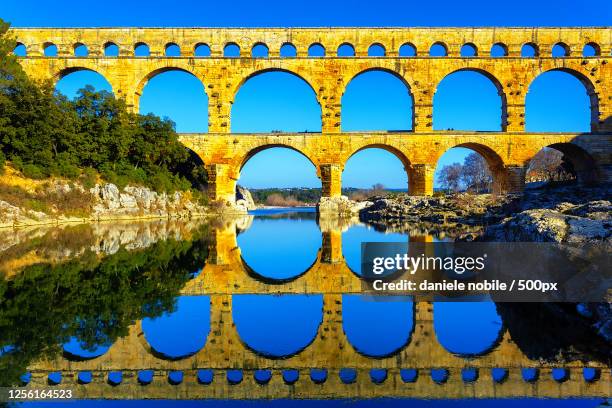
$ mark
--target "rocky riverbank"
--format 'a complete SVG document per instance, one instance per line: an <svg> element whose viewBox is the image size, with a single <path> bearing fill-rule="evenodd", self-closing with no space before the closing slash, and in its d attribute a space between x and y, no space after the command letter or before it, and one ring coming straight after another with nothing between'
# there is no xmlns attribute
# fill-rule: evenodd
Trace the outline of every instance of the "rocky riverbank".
<svg viewBox="0 0 612 408"><path fill-rule="evenodd" d="M23 268L33 264L48 262L55 264L79 257L89 251L101 257L116 254L122 247L129 251L145 249L158 242L173 239L177 241L191 239L195 233L208 225L206 218L195 218L190 220L168 219L145 220L137 222L129 221L120 221L93 223L79 225L41 226L34 226L15 229L0 229L0 273L6 277L16 274Z"/></svg>
<svg viewBox="0 0 612 408"><path fill-rule="evenodd" d="M465 240L504 242L554 242L580 245L596 243L612 249L612 185L597 187L552 187L527 190L524 195L496 197L489 195L474 195L462 194L440 197L412 197L405 195L393 197L375 197L369 206L360 211L359 216L362 221L387 229L395 225L406 229L409 225L424 222L433 230L452 232L456 239ZM612 358L612 303L559 303L513 304L498 303L497 307L515 343L531 358L549 361L564 360L599 360L609 364Z"/></svg>
<svg viewBox="0 0 612 408"><path fill-rule="evenodd" d="M191 192L159 193L145 187L130 186L120 189L114 184L97 184L92 188L88 189L79 184L57 181L48 183L45 187L30 191L13 187L9 192L5 190L0 203L0 228L24 226L116 220L163 218L188 218L205 215L209 210L194 197Z"/></svg>
<svg viewBox="0 0 612 408"><path fill-rule="evenodd" d="M185 219L206 214L210 212L203 195L197 192L187 191L179 191L172 193L159 193L146 187L132 185L121 188L114 184L105 183L100 180L90 180L80 179L75 181L56 178L38 180L26 177L11 166L6 166L0 177L0 228L42 225L56 225L68 223L79 223L109 220L158 219Z"/></svg>
<svg viewBox="0 0 612 408"><path fill-rule="evenodd" d="M424 222L441 231L456 231L461 239L467 240L559 242L579 243L584 242L599 242L610 243L612 234L612 206L610 202L612 186L607 185L598 187L562 187L527 190L524 195L508 195L504 196L461 194L436 197L415 197L402 194L391 197L373 197L370 204L359 212L360 220L374 225L397 226Z"/></svg>

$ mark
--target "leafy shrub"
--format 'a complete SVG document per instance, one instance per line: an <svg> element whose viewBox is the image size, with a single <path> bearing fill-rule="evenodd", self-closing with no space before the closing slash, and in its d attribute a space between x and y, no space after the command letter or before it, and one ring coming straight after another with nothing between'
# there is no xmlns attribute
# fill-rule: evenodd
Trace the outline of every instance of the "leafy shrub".
<svg viewBox="0 0 612 408"><path fill-rule="evenodd" d="M38 166L34 164L26 164L22 166L21 170L23 174L27 177L34 179L43 179L49 176L49 174L46 174L43 169L42 169Z"/></svg>
<svg viewBox="0 0 612 408"><path fill-rule="evenodd" d="M122 187L130 183L145 185L159 191L171 192L176 190L197 189L206 185L206 176L198 156L189 153L179 141L173 122L161 119L154 115L139 115L128 112L124 101L105 91L97 92L90 86L81 89L72 101L54 91L53 84L34 82L27 77L12 54L14 42L6 36L8 25L0 21L0 135L1 167L5 156L28 177L39 179L51 176L60 176L74 179L80 176L85 168L90 168L98 172L105 179Z"/></svg>
<svg viewBox="0 0 612 408"><path fill-rule="evenodd" d="M80 180L81 184L87 189L90 189L94 187L96 183L98 175L97 171L92 168L88 167L84 169L83 170L80 176Z"/></svg>

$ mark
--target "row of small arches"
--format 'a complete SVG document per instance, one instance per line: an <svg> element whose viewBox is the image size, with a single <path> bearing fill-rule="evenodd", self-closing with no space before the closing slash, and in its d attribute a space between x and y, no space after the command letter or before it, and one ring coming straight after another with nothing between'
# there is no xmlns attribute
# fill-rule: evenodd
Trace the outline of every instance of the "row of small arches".
<svg viewBox="0 0 612 408"><path fill-rule="evenodd" d="M443 42L434 42L429 50L429 55L435 57L448 56L449 47ZM269 54L269 47L263 43L255 43L251 49L250 58L267 58ZM566 43L558 42L552 48L551 56L556 57L566 57L571 55L572 51ZM223 57L234 58L241 58L241 50L239 45L235 43L227 43L223 48ZM540 51L538 45L534 43L525 43L521 49L521 57L536 57L540 55ZM356 57L354 45L348 43L343 43L337 48L336 57ZM601 55L601 49L598 44L590 42L584 45L581 56L588 57L593 57ZM375 43L369 46L367 53L367 57L383 57L387 56L387 51L381 43ZM481 55L476 45L472 43L465 43L460 50L460 57L475 57ZM490 57L503 57L508 56L508 47L502 43L494 43L489 52ZM313 43L308 48L308 57L326 57L326 48L319 43ZM413 57L417 55L417 49L412 43L404 43L397 52L400 57ZM150 57L150 49L146 43L140 42L134 45L133 53L134 57ZM297 48L291 43L285 43L280 48L280 57L292 58L297 56ZM193 48L193 56L198 57L209 57L211 53L210 46L200 42ZM178 57L182 56L180 46L175 43L168 43L165 47L165 57ZM104 45L104 57L119 57L119 45L109 42ZM78 57L89 57L89 49L84 43L76 43L73 47L73 56ZM56 57L58 52L57 47L54 43L44 43L43 48L43 55L49 57ZM15 55L23 57L27 56L27 47L22 43L18 43L14 50Z"/></svg>
<svg viewBox="0 0 612 408"><path fill-rule="evenodd" d="M443 368L432 368L428 370L408 368L399 370L399 376L402 383L416 383L423 371L435 383L441 385L447 383L451 376L450 370ZM468 384L476 382L481 378L481 370L474 367L465 367L460 370L461 382ZM506 368L496 367L488 369L490 378L495 383L502 384L510 378L510 371ZM353 368L343 368L338 371L338 377L341 383L349 385L357 382L358 370ZM389 370L382 368L374 368L369 370L369 380L375 384L384 384L389 378ZM328 379L329 374L326 368L313 368L308 371L309 380L316 384L324 384ZM562 367L551 368L550 375L556 383L563 383L571 379L571 373L570 369ZM215 371L211 369L199 369L195 378L199 385L211 385L215 380ZM537 368L520 368L520 374L523 381L529 383L536 383L541 377L541 370ZM230 369L225 371L225 381L230 385L238 385L244 381L244 371L239 369ZM273 372L269 369L261 369L252 371L253 380L260 385L266 385L272 380ZM601 379L601 369L586 366L582 371L582 378L587 383L593 383ZM300 380L300 369L286 369L281 372L283 382L287 385L293 385ZM155 374L154 370L140 370L137 375L137 380L140 385L148 385L154 382ZM123 381L123 371L111 371L105 377L107 384L114 386L120 385ZM169 384L178 385L184 382L184 372L180 370L169 371L166 378ZM76 376L77 383L83 385L92 383L95 375L90 371L80 371ZM47 377L47 385L59 385L63 383L63 374L58 371L49 373ZM31 382L31 374L27 373L21 376L21 381L24 386Z"/></svg>

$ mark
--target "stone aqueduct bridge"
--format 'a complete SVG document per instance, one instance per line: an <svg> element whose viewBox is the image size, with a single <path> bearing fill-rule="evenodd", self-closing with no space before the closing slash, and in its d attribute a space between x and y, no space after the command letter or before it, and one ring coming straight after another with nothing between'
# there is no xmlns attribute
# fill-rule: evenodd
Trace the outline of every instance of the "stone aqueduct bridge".
<svg viewBox="0 0 612 408"><path fill-rule="evenodd" d="M529 159L546 145L562 150L574 165L580 181L612 181L611 145L612 137L612 57L612 28L374 28L217 29L203 28L87 28L83 29L19 28L11 31L16 40L27 48L27 56L19 60L31 77L56 80L69 73L83 69L96 71L107 79L116 95L125 99L130 108L138 110L140 96L149 79L164 71L179 70L191 73L204 84L208 97L208 134L181 135L181 141L201 157L209 174L209 192L213 200L234 201L236 181L245 162L257 152L273 146L285 146L303 153L315 166L322 183L324 197L340 196L342 170L348 158L364 148L379 147L394 153L403 163L408 174L410 193L420 195L433 193L433 175L437 161L447 149L457 146L469 147L483 155L492 170L497 191L521 191ZM231 107L238 89L248 78L273 69L293 73L307 82L315 93L321 108L322 133L286 134L231 134ZM413 99L413 131L401 133L341 133L341 99L347 84L356 76L368 70L384 70L400 78L409 89ZM501 132L456 132L432 131L433 99L437 86L447 75L460 70L472 70L486 75L496 86L502 101ZM525 133L525 99L529 86L538 75L551 70L560 70L572 74L582 82L590 98L591 130L588 134ZM270 50L267 58L251 58L250 49L260 43ZM342 44L350 44L355 50L355 57L336 57L336 51ZM239 45L241 58L223 57L223 49L228 44ZM297 54L295 58L281 58L279 49L287 43L295 46ZM325 57L308 57L308 47L317 43L326 49ZM431 44L440 44L448 50L446 57L429 57ZM368 48L375 43L385 48L385 57L367 57ZM416 57L400 57L398 50L404 44L411 44L416 50ZM200 43L210 46L210 57L195 57L194 50ZM134 48L145 43L151 52L149 57L135 57ZM460 49L467 43L477 51L476 57L460 57ZM521 58L521 49L527 43L537 50L535 57ZM179 45L181 57L164 56L168 44ZM104 47L109 44L118 45L119 57L104 56ZM489 51L497 43L507 52L504 57L491 57ZM86 57L74 57L75 46L86 45L90 54ZM554 44L561 44L567 55L559 58L551 57ZM57 46L57 57L45 57L43 50L49 44ZM582 48L588 44L596 50L596 57L582 57Z"/></svg>
<svg viewBox="0 0 612 408"><path fill-rule="evenodd" d="M501 332L496 344L482 355L467 358L455 355L446 350L436 338L433 323L435 316L431 302L416 302L414 312L414 327L408 343L389 356L372 358L357 351L349 341L343 325L343 294L358 294L364 291L361 279L348 268L342 256L341 230L335 225L322 225L323 244L312 267L299 276L288 281L272 283L257 275L244 263L236 239L236 231L248 226L248 218L231 221L213 231L210 255L201 273L182 289L184 296L206 295L210 296L210 330L203 349L183 358L171 358L155 350L146 340L141 321L130 327L128 335L116 341L104 355L86 361L68 355L53 359L43 359L29 367L32 377L27 387L35 389L48 386L48 373L61 372L63 381L55 387L72 389L79 398L197 399L208 398L239 399L266 398L364 398L387 397L438 398L549 397L605 397L611 394L611 368L600 362L554 363L528 359L513 341L507 331ZM234 323L232 301L234 294L317 294L323 297L322 321L310 344L294 354L281 358L262 355L243 342ZM340 369L354 369L358 377L351 383L344 383L339 377ZM432 369L448 370L447 381L435 382L429 374ZM310 376L310 369L327 369L327 379L314 381ZM380 383L369 378L372 369L386 370L386 378ZM552 370L561 367L566 370L567 378L559 382L552 378ZM153 381L146 384L139 380L139 373L144 370L154 371ZM593 381L584 381L583 370L586 366L598 372ZM467 382L461 377L464 369L476 369L476 378ZM200 370L213 371L214 377L211 384L199 378ZM92 372L92 381L87 384L79 383L79 372ZM227 378L230 369L242 372L242 379L237 383ZM268 370L272 375L267 381L258 380L254 373L259 370ZM179 385L170 381L169 373L177 371L184 373ZM534 368L538 374L533 379L525 380L521 371ZM287 370L298 370L299 378L294 381L283 377ZM111 383L109 373L122 372L121 384ZM494 381L492 369L506 370L505 376ZM427 241L429 236L412 234L410 241Z"/></svg>

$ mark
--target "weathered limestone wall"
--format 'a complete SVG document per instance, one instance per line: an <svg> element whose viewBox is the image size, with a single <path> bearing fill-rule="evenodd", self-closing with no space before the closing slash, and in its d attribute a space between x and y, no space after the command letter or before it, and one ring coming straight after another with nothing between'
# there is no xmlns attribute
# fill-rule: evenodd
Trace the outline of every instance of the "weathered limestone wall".
<svg viewBox="0 0 612 408"><path fill-rule="evenodd" d="M192 28L86 28L82 29L20 28L10 30L16 40L27 47L27 56L19 59L25 70L34 78L57 80L68 73L83 69L97 71L109 81L116 95L124 99L132 109L138 110L140 94L150 78L164 71L181 70L192 74L201 81L208 96L208 123L209 135L183 135L182 140L202 157L209 173L211 199L233 202L235 182L245 161L260 150L279 145L296 148L312 160L321 178L324 196L332 197L340 194L342 169L349 156L362 147L382 147L396 153L409 173L412 194L432 194L435 162L446 149L459 145L472 148L485 156L495 176L497 191L521 191L524 182L525 166L538 150L553 143L562 143L561 148L577 162L590 155L589 163L579 163L581 181L611 181L610 136L612 129L612 56L612 28L601 28L308 28L222 29ZM241 85L251 77L271 70L288 71L305 80L313 89L321 108L322 134L231 135L231 106ZM409 87L414 103L412 132L403 133L341 133L341 99L347 85L358 74L374 68L393 73ZM438 85L447 75L460 70L472 70L486 75L497 87L502 100L500 132L476 133L433 131L433 99ZM591 135L525 134L525 99L530 84L538 75L551 70L560 70L572 74L583 83L591 101ZM297 48L297 58L280 58L280 47L288 42ZM270 50L267 58L252 58L250 49L257 44L264 44ZM223 57L223 48L229 44L237 44L241 50L241 58ZM447 57L429 57L429 48L436 43L442 44L447 50ZM385 57L367 57L368 48L375 43L385 47ZM325 57L308 57L308 47L320 43L326 50ZM343 44L353 45L355 57L337 57L337 48ZM416 57L399 57L399 47L408 43L416 48ZM142 42L150 48L150 57L134 57L134 47ZM460 57L460 49L465 43L478 49L476 57ZM165 49L168 44L177 44L181 50L181 57L165 57ZM535 57L521 58L521 46L531 44L538 50ZM209 45L211 57L196 57L193 50L200 44ZM104 56L104 46L111 43L119 46L119 57ZM89 57L74 57L74 49L79 43L88 46ZM490 57L490 48L497 43L507 51L504 57ZM554 44L561 44L567 51L566 57L551 57ZM58 46L57 57L44 57L44 47L50 44ZM595 48L597 56L582 58L582 48L588 44Z"/></svg>
<svg viewBox="0 0 612 408"><path fill-rule="evenodd" d="M480 153L487 161L493 173L496 192L515 192L523 190L525 171L531 158L544 147L554 145L567 152L575 167L592 169L598 181L612 181L611 164L612 134L587 134L583 135L554 133L494 132L439 132L423 133L344 133L340 135L331 133L269 134L182 134L179 140L200 156L205 163L216 163L207 166L211 175L209 189L215 198L231 200L242 166L256 153L267 147L282 146L296 150L309 159L317 169L317 174L321 178L324 196L331 197L339 196L341 191L341 177L345 164L352 155L368 147L382 148L396 155L402 162L408 174L409 190L413 195L431 195L433 191L433 179L437 162L448 149L459 146L468 147ZM587 178L584 182L594 181Z"/></svg>

